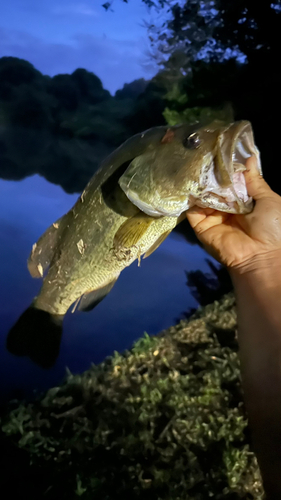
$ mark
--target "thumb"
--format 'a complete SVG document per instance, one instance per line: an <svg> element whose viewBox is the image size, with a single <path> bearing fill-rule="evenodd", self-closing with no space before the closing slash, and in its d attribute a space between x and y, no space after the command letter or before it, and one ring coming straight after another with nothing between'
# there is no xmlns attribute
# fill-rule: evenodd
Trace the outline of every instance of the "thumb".
<svg viewBox="0 0 281 500"><path fill-rule="evenodd" d="M261 173L258 167L258 163L256 157L252 155L246 162L245 167L246 165L246 170L244 173L246 184L248 194L255 200L257 200L267 196L271 190L269 186L263 178Z"/></svg>

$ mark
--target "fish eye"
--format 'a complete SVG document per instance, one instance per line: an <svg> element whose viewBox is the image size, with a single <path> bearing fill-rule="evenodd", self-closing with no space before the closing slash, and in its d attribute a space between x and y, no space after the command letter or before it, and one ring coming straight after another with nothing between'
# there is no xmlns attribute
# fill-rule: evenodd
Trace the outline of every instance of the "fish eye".
<svg viewBox="0 0 281 500"><path fill-rule="evenodd" d="M183 144L185 148L190 149L197 149L200 145L201 141L198 133L193 133L188 136L188 137L184 139Z"/></svg>

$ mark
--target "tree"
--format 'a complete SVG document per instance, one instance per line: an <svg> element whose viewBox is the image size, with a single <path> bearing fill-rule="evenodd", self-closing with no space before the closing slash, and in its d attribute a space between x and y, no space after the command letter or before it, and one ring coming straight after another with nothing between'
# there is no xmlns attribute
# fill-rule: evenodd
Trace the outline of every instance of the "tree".
<svg viewBox="0 0 281 500"><path fill-rule="evenodd" d="M115 96L115 98L119 100L122 99L134 99L138 98L138 96L144 92L149 82L144 79L145 78L141 78L136 80L135 80L129 84L125 83L122 89L116 91Z"/></svg>
<svg viewBox="0 0 281 500"><path fill-rule="evenodd" d="M90 72L84 69L80 68L72 72L71 78L78 88L80 93L81 99L86 102L91 104L95 104L110 98L110 94L108 90L103 89L102 82L97 76Z"/></svg>
<svg viewBox="0 0 281 500"><path fill-rule="evenodd" d="M36 84L40 84L42 81L42 77L41 73L34 68L32 64L28 62L18 58L12 57L2 57L0 60L0 99L6 100L10 100L13 96L13 90L19 86L23 84L36 86Z"/></svg>
<svg viewBox="0 0 281 500"><path fill-rule="evenodd" d="M225 294L231 291L233 287L230 277L225 267L220 265L216 266L210 259L205 259L210 269L211 273L204 273L199 270L186 272L187 284L190 289L192 295L198 303L199 305L204 306L208 304L220 299Z"/></svg>
<svg viewBox="0 0 281 500"><path fill-rule="evenodd" d="M79 91L77 86L75 82L71 77L71 75L65 74L59 74L50 79L47 85L47 92L52 95L56 98L58 102L58 106L64 108L69 111L73 111L77 109L79 102Z"/></svg>
<svg viewBox="0 0 281 500"><path fill-rule="evenodd" d="M249 58L254 51L271 51L278 47L280 40L280 22L281 0L266 0L259 2L252 0L238 0L234 2L225 2L225 0L187 0L182 2L175 0L142 0L149 8L160 9L167 8L167 19L161 26L151 25L150 29L155 31L155 37L151 37L152 46L158 43L158 50L170 54L179 49L183 49L193 57L204 47L204 56L219 59L227 51L240 51ZM104 3L103 7L107 10L113 7L113 0ZM127 3L130 0L121 0Z"/></svg>

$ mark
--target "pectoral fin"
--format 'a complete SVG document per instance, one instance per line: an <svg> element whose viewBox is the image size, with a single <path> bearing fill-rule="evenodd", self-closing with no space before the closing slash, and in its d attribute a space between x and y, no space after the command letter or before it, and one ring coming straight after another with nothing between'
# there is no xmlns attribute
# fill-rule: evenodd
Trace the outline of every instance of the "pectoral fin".
<svg viewBox="0 0 281 500"><path fill-rule="evenodd" d="M154 218L142 213L140 213L135 216L131 218L126 220L120 227L116 233L114 239L114 246L117 248L124 247L129 248L138 243L138 242L144 235L150 226L155 220Z"/></svg>
<svg viewBox="0 0 281 500"><path fill-rule="evenodd" d="M162 243L168 236L171 232L173 230L169 230L160 235L160 236L147 251L144 255L143 257L144 259L150 256Z"/></svg>
<svg viewBox="0 0 281 500"><path fill-rule="evenodd" d="M168 230L159 236L159 237L147 251L144 255L143 258L146 258L150 256L162 243L168 236L171 232L172 232L173 228L169 230ZM185 212L184 211L177 219L177 223L176 225L186 218Z"/></svg>
<svg viewBox="0 0 281 500"><path fill-rule="evenodd" d="M37 278L43 277L44 272L49 265L54 253L59 237L59 230L61 222L63 218L62 216L61 218L51 225L33 246L31 253L28 260L28 268L30 273L32 277Z"/></svg>
<svg viewBox="0 0 281 500"><path fill-rule="evenodd" d="M99 302L103 300L108 293L110 292L118 278L119 274L116 278L109 283L103 287L97 289L84 294L82 296L79 303L78 308L79 311L87 312L92 310Z"/></svg>

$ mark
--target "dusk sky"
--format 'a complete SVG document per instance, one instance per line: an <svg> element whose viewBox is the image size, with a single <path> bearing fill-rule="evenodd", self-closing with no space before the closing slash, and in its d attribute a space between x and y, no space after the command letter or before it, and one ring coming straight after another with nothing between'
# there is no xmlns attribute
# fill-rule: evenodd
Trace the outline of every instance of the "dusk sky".
<svg viewBox="0 0 281 500"><path fill-rule="evenodd" d="M26 59L44 74L52 76L59 73L71 73L80 66L95 73L102 80L104 87L113 93L124 84L142 77L149 79L157 72L157 67L151 62L146 54L149 47L146 28L142 26L142 20L152 20L152 15L141 0L130 0L127 4L119 0L114 0L113 5L114 12L104 10L101 0L51 0L41 2L37 0L9 0L0 6L0 56L12 56Z"/></svg>

